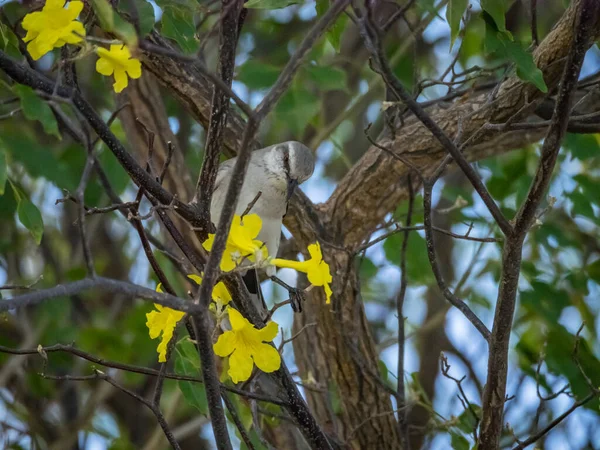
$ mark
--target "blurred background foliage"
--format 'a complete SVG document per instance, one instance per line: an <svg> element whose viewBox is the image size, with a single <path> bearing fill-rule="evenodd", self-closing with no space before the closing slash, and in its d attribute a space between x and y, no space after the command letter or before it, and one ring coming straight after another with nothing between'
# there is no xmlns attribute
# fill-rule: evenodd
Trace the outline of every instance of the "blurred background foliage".
<svg viewBox="0 0 600 450"><path fill-rule="evenodd" d="M519 305L513 331L506 420L514 431L502 440L506 448L545 425L590 391L576 362L580 363L595 386L600 386L600 346L597 333L600 322L600 134L567 135L545 213L529 236L525 249ZM409 380L409 397L417 406L410 415L412 448L469 449L473 443L474 419L459 400L457 384L440 371L440 351L448 357L450 374L460 380L473 409L479 407L486 370L486 346L467 321L440 296L429 265L422 231L410 233L407 264L408 290L405 307L407 333L405 374L396 374L397 351L395 301L399 285L401 234L394 234L358 258L365 308L380 351L381 376L394 387L398 375ZM76 204L56 201L76 189L85 163L85 151L57 123L50 104L33 91L0 78L0 285L22 285L40 288L83 278L86 272L76 225ZM268 144L292 139L302 141L318 152L317 171L303 189L316 203L327 199L338 181L369 147L364 128L370 123L372 137L384 129L384 88L380 77L372 71L358 31L348 16L342 16L315 48L274 111L261 125L259 141ZM167 447L150 413L135 401L97 381L65 382L45 379L37 373L89 375L94 364L60 353L49 354L47 364L40 356L16 357L0 353L0 444L3 448L156 449ZM524 70L523 77L543 89L528 59L531 42L527 1L498 1L505 10L504 40L491 41L489 28L503 32L495 14L486 15L474 0L451 43L446 0L402 1L409 5L404 18L393 23L386 36L386 49L397 75L425 103L461 89L491 86L515 68ZM100 358L156 368L156 342L149 339L144 321L150 306L106 294L88 293L0 317L0 345L18 348L69 342ZM304 2L253 0L239 42L234 88L252 107L258 104L314 21L328 8L328 1ZM218 2L187 0L135 0L144 34L155 28L187 54L196 54L210 67L216 66ZM487 324L491 324L500 268L500 246L440 237L438 252L446 279ZM156 283L135 233L120 214L91 215L86 221L98 274L154 287ZM472 224L474 235L499 237L477 195L459 173L450 173L436 188L435 224L463 235ZM510 217L526 195L538 161L539 143L477 163L490 191ZM212 448L201 385L166 381L163 405L183 448ZM600 449L600 413L597 399L585 405L537 444L543 449ZM171 124L193 180L202 161L205 132L168 91L161 91ZM107 120L117 105L108 80L94 71L94 58L82 57L76 62L78 81L86 97ZM11 55L22 59L20 19L38 2L5 2L1 8L0 46ZM115 192L127 201L135 198L135 187L110 152L98 143L98 156ZM538 0L538 31L542 39L563 12L567 2ZM200 361L187 340L178 343L174 363L177 373L197 373ZM130 373L114 373L118 381L143 396L153 391L153 379ZM87 207L104 207L111 203L94 175L84 195ZM588 53L582 75L594 82L600 73L600 53L595 45ZM373 237L389 231L395 223L406 223L407 205L403 203ZM189 287L158 251L159 260L183 296ZM35 63L38 69L55 75L58 50ZM381 2L375 10L383 23L399 8L395 2ZM281 308L274 317L290 335L292 311ZM247 427L253 423L250 410L234 396ZM127 144L121 121L116 120L110 129ZM286 293L275 287L269 291L269 302L282 300ZM423 224L418 193L412 223ZM438 78L454 60L456 64L445 80L457 83L440 83ZM144 224L157 237L161 229L153 218ZM286 346L285 359L294 367L294 353ZM20 292L4 288L0 293L6 298ZM277 413L261 416L277 424Z"/></svg>

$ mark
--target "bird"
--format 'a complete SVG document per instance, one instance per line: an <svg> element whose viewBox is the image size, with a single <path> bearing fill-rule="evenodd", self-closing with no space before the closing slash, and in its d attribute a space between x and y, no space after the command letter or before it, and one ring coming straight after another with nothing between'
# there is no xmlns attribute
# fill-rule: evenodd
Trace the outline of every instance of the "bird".
<svg viewBox="0 0 600 450"><path fill-rule="evenodd" d="M262 219L262 227L257 239L265 244L269 256L276 257L279 248L283 218L287 212L288 204L296 188L313 174L315 163L313 152L305 145L296 141L286 141L253 152L251 157L235 211L236 215L242 215L251 203L255 201L248 214L256 214ZM217 173L210 207L211 221L218 223L223 208L226 195L231 179L231 174L237 158L235 157L220 164ZM249 271L243 276L250 293L260 295L260 285L255 271ZM275 273L275 267L268 265L264 272L271 278Z"/></svg>

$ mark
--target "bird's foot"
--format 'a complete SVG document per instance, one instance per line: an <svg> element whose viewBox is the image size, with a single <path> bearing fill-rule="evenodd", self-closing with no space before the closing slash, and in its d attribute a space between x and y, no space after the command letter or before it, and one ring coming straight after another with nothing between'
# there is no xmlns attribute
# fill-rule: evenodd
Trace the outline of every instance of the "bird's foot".
<svg viewBox="0 0 600 450"><path fill-rule="evenodd" d="M291 306L294 312L298 313L302 312L302 305L306 298L304 290L299 289L295 288L291 288L289 291Z"/></svg>
<svg viewBox="0 0 600 450"><path fill-rule="evenodd" d="M283 287L288 291L290 298L290 303L292 308L294 312L302 312L302 304L306 298L304 290L292 287L277 277L275 276L271 276L270 279L277 284Z"/></svg>

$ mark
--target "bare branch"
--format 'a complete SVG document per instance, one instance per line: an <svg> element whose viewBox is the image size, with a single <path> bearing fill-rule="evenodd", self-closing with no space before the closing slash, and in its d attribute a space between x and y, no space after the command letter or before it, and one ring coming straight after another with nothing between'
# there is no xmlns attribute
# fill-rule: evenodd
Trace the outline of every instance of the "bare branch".
<svg viewBox="0 0 600 450"><path fill-rule="evenodd" d="M488 375L484 393L480 448L484 450L497 448L502 430L508 363L508 353L509 341L515 307L524 239L536 216L537 209L547 191L569 118L573 96L585 54L593 34L594 26L600 14L600 5L594 0L582 0L578 8L575 26L575 35L563 71L556 103L549 130L542 146L540 161L533 181L528 194L514 220L514 234L505 241L502 257L502 274L495 313L491 339L489 344Z"/></svg>
<svg viewBox="0 0 600 450"><path fill-rule="evenodd" d="M507 235L512 234L512 227L504 216L487 190L483 182L457 146L444 132L440 127L413 98L394 74L384 53L379 37L379 33L370 16L371 12L368 8L359 21L365 44L377 65L377 69L387 85L399 100L403 102L423 124L429 129L432 134L450 154L457 164L462 170L480 196L502 231Z"/></svg>
<svg viewBox="0 0 600 450"><path fill-rule="evenodd" d="M225 131L229 115L229 105L230 97L224 90L214 89L212 98L211 111L203 162L196 186L195 202L198 206L199 212L205 222L204 227L207 231L211 226L210 207L214 188ZM243 0L222 0L219 37L219 61L217 74L224 84L231 88L235 63L236 50L239 34L247 12L243 7ZM205 240L206 236L201 236L201 240ZM213 222L219 218L212 218Z"/></svg>
<svg viewBox="0 0 600 450"><path fill-rule="evenodd" d="M48 289L41 289L33 292L2 300L0 303L0 312L6 311L27 306L31 306L36 305L48 300L75 295L87 290L98 289L116 294L120 294L133 299L139 298L157 303L179 311L188 312L194 312L198 307L188 301L169 294L162 293L146 288L126 282L102 277L96 277L94 278L88 278L65 284L60 284Z"/></svg>

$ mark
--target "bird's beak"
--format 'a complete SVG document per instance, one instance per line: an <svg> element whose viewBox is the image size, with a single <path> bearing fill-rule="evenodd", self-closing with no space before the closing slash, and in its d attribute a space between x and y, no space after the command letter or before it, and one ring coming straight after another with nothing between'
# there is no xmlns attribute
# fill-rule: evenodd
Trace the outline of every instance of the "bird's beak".
<svg viewBox="0 0 600 450"><path fill-rule="evenodd" d="M294 192L294 191L298 185L298 180L294 179L290 179L288 180L287 191L287 201L289 201L292 196Z"/></svg>

